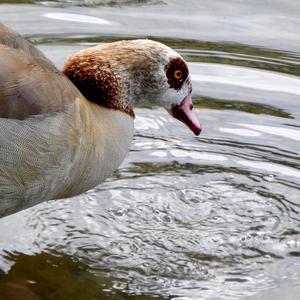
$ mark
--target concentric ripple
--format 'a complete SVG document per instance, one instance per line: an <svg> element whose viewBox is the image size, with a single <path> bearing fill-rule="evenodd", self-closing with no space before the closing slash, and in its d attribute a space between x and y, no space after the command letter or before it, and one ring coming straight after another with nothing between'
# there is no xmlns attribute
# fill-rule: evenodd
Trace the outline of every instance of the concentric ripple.
<svg viewBox="0 0 300 300"><path fill-rule="evenodd" d="M299 172L296 167L298 156L293 152L285 151L284 143L274 146L264 144L265 139L260 143L261 128L254 128L257 135L251 134L247 139L234 131L220 130L229 124L223 123L220 129L215 121L212 136L206 135L200 139L187 136L184 128L172 136L172 129L176 123L160 110L140 109L137 123L138 131L130 155L114 178L84 196L62 201L51 201L33 208L23 215L26 221L26 232L31 232L30 236L34 236L34 244L41 252L58 253L74 257L89 267L89 271L98 278L105 276L113 277L113 282L106 283L105 289L112 293L120 291L138 294L154 294L167 297L171 295L188 299L209 299L213 293L220 299L250 295L258 291L270 288L275 284L271 274L262 276L266 267L286 258L300 256L299 213ZM215 115L208 110L201 110L206 124ZM234 123L234 116L240 117L240 113L231 113L230 124ZM224 284L228 289L228 296L223 289Z"/></svg>

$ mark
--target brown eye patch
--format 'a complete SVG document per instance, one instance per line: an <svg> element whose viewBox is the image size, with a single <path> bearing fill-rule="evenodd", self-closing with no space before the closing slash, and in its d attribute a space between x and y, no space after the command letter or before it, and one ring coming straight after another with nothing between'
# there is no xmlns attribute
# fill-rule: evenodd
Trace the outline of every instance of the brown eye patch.
<svg viewBox="0 0 300 300"><path fill-rule="evenodd" d="M185 81L189 74L188 68L185 62L180 58L173 58L165 68L166 75L168 79L168 82L171 88L175 88L173 89L178 90L182 87L183 82Z"/></svg>

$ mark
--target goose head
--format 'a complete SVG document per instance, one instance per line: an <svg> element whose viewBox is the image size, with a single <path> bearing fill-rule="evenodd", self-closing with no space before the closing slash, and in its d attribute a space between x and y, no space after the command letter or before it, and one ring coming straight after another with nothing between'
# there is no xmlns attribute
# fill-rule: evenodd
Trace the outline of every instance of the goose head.
<svg viewBox="0 0 300 300"><path fill-rule="evenodd" d="M141 40L121 41L85 49L71 56L64 65L63 72L77 87L88 100L109 108L122 111L134 117L133 107L137 103L147 105L152 104L164 107L168 111L170 115L184 123L193 131L195 135L199 135L201 131L201 127L193 109L192 100L192 85L187 64L179 54L165 45L151 40L139 39Z"/></svg>

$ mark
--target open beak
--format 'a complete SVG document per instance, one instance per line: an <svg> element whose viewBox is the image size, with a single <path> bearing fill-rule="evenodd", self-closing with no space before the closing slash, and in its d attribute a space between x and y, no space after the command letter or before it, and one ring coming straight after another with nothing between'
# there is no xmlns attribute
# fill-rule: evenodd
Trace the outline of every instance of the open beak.
<svg viewBox="0 0 300 300"><path fill-rule="evenodd" d="M173 117L179 120L185 124L193 131L195 135L199 135L201 131L201 126L193 110L192 97L190 92L182 101L180 104L173 106L170 112Z"/></svg>

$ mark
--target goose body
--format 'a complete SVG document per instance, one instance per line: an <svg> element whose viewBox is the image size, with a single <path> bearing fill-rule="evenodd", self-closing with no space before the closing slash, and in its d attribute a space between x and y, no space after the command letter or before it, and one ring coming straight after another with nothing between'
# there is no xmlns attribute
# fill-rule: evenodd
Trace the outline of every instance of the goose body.
<svg viewBox="0 0 300 300"><path fill-rule="evenodd" d="M182 58L174 51L162 44L146 40L124 41L83 50L69 58L61 72L37 49L15 32L0 23L0 217L16 212L46 200L70 197L84 192L94 187L112 175L128 153L134 132L134 116L133 105L137 102L152 102L164 106L176 118L187 124L196 134L200 134L200 127L191 111L191 84ZM182 82L177 81L166 73L177 71ZM168 65L173 59L178 60L174 71Z"/></svg>
<svg viewBox="0 0 300 300"><path fill-rule="evenodd" d="M0 183L1 195L0 204L2 212L8 214L19 210L19 204L23 209L34 205L44 200L64 198L77 195L97 185L108 177L110 177L123 160L128 152L133 135L133 119L124 113L112 111L106 108L94 107L94 111L88 108L79 97L66 111L52 114L48 116L36 116L23 120L0 119L0 129L2 133L0 137ZM95 119L100 117L103 122L103 126L94 126ZM112 121L114 126L109 126Z"/></svg>

